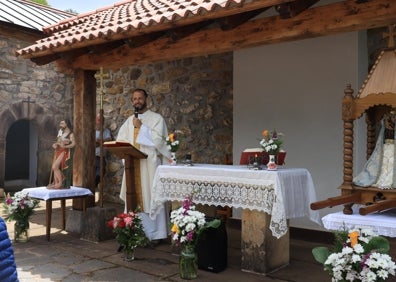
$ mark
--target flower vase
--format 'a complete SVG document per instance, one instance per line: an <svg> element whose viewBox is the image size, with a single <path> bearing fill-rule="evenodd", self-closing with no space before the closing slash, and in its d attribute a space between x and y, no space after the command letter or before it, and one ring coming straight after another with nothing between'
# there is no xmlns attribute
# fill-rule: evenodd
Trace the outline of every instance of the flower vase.
<svg viewBox="0 0 396 282"><path fill-rule="evenodd" d="M128 248L124 250L124 261L128 261L126 262L132 261L136 258L134 257L135 251L135 249L133 248Z"/></svg>
<svg viewBox="0 0 396 282"><path fill-rule="evenodd" d="M170 166L171 165L177 165L177 163L176 152L171 152Z"/></svg>
<svg viewBox="0 0 396 282"><path fill-rule="evenodd" d="M28 217L27 219L23 218L25 219L17 219L14 225L14 241L17 242L23 243L28 242L29 238L29 221Z"/></svg>
<svg viewBox="0 0 396 282"><path fill-rule="evenodd" d="M277 165L275 161L275 155L269 155L269 161L267 165L267 170L277 170Z"/></svg>
<svg viewBox="0 0 396 282"><path fill-rule="evenodd" d="M182 246L181 254L179 260L179 272L180 278L184 279L189 280L197 278L197 270L198 268L197 255L195 251L195 247L192 245L185 245L187 246Z"/></svg>

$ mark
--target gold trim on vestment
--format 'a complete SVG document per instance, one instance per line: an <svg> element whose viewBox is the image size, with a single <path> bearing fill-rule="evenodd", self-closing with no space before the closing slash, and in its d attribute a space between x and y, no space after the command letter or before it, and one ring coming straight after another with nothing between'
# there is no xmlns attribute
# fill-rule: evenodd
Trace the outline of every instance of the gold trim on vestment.
<svg viewBox="0 0 396 282"><path fill-rule="evenodd" d="M142 193L141 178L140 159L134 159L134 174L135 188L137 200L137 207L140 211L144 210ZM137 137L139 133L139 128L134 128L134 146L138 149L140 149L140 145L136 142Z"/></svg>

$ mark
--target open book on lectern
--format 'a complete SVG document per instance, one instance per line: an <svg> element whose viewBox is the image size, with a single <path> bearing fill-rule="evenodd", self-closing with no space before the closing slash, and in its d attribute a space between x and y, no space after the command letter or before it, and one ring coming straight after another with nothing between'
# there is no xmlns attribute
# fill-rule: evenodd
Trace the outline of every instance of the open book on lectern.
<svg viewBox="0 0 396 282"><path fill-rule="evenodd" d="M126 141L118 140L120 141L107 141L103 143L103 146L110 150L112 152L119 155L121 154L122 155L126 153L140 159L141 158L147 158L147 154L144 153L137 148L132 144L130 142ZM122 151L117 151L117 149L119 149ZM124 150L128 150L130 152L128 152Z"/></svg>
<svg viewBox="0 0 396 282"><path fill-rule="evenodd" d="M103 143L103 146L108 147L127 147L131 146L134 147L130 142L126 141L107 141Z"/></svg>

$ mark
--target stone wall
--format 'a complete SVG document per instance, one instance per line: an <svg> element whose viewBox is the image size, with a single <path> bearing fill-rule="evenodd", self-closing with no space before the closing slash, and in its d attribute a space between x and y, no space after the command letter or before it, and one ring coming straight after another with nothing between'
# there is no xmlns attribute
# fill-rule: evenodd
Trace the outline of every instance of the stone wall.
<svg viewBox="0 0 396 282"><path fill-rule="evenodd" d="M51 146L56 137L59 120L66 118L72 119L73 110L72 77L64 74L58 71L55 64L50 64L43 66L38 66L29 60L21 58L15 56L15 51L31 44L37 38L37 34L29 34L24 30L20 30L11 27L1 26L0 33L0 127L0 186L4 188L5 164L6 140L8 131L15 122L21 120L29 120L32 125L37 129L38 156L37 173L37 185L47 185L49 180L50 170L53 154L53 150Z"/></svg>
<svg viewBox="0 0 396 282"><path fill-rule="evenodd" d="M134 88L145 88L149 94L149 100L148 105L150 109L161 114L166 120L169 131L182 130L185 135L176 157L181 161L187 153L191 153L193 162L200 163L225 164L227 156L232 161L233 95L232 91L233 81L233 68L232 53L192 58L175 61L158 63L121 69L107 72L111 75L104 81L103 102L105 125L110 128L114 137L116 137L120 126L134 112L131 102L131 93ZM122 163L107 152L107 171L105 175L105 199L118 202L118 198L122 176ZM98 88L98 98L101 92ZM99 98L97 108L100 104Z"/></svg>

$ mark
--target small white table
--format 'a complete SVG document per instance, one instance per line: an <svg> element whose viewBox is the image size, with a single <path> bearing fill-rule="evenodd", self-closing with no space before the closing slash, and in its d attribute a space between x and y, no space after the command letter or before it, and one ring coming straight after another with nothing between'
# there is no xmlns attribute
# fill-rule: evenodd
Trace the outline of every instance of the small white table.
<svg viewBox="0 0 396 282"><path fill-rule="evenodd" d="M150 215L152 219L163 208L165 201L183 201L185 197L194 193L193 201L198 204L204 204L216 206L242 208L242 241L241 245L242 257L242 270L260 273L268 273L289 263L289 243L288 230L288 218L308 217L313 221L320 224L319 212L310 209L310 204L316 201L316 194L311 176L308 170L301 168L289 169L281 168L276 171L258 170L250 170L245 166L194 164L194 166L181 166L162 165L157 168L153 183ZM268 228L273 236L267 236Z"/></svg>
<svg viewBox="0 0 396 282"><path fill-rule="evenodd" d="M86 208L85 199L89 196L93 196L93 193L89 189L85 188L71 186L69 189L48 189L44 186L42 187L30 188L26 188L21 190L28 193L30 197L41 200L44 200L46 203L46 237L49 242L50 240L51 219L52 215L52 202L55 200L61 200L62 224L62 230L64 230L66 225L65 214L65 203L66 199L70 199L83 198L83 211L85 212Z"/></svg>
<svg viewBox="0 0 396 282"><path fill-rule="evenodd" d="M360 215L357 209L354 208L354 214L349 215L342 212L331 213L323 217L322 220L324 227L329 230L341 231L345 228L349 230L360 227L368 227L372 229L376 234L389 237L396 237L396 209L364 215Z"/></svg>

